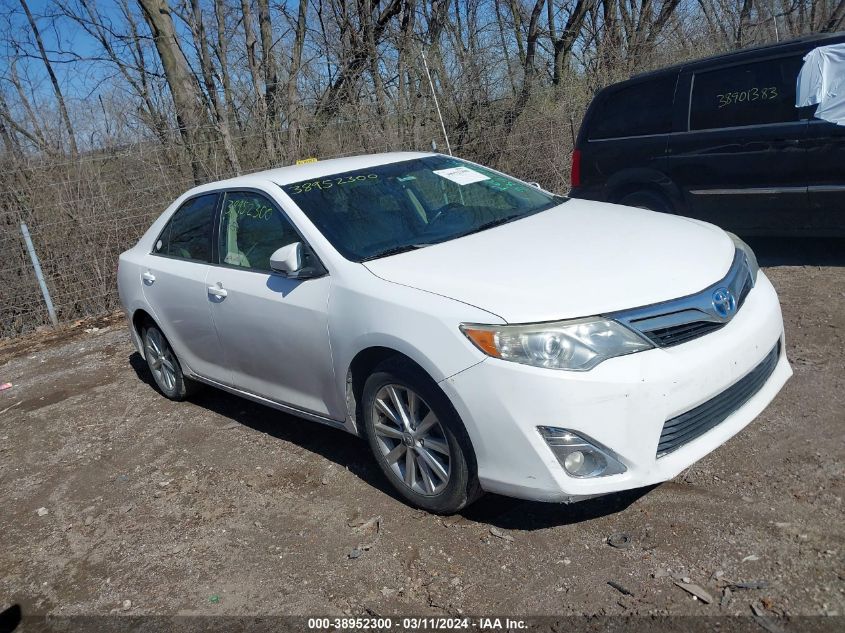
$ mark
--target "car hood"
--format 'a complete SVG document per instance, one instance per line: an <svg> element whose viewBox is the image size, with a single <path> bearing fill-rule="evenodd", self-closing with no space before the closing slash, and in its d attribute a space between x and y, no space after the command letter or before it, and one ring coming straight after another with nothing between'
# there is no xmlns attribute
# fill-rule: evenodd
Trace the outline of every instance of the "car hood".
<svg viewBox="0 0 845 633"><path fill-rule="evenodd" d="M553 209L471 235L405 253L365 262L365 266L380 278L461 301L491 312L509 323L537 322L597 315L656 303L696 293L727 275L736 249L728 234L710 224L671 215L605 203L571 199Z"/></svg>

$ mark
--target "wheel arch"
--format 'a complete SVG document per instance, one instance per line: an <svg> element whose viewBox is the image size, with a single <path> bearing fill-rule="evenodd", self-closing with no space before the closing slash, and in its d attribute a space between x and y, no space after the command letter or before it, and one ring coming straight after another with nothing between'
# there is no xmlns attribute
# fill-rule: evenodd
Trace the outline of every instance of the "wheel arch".
<svg viewBox="0 0 845 633"><path fill-rule="evenodd" d="M142 337L143 329L147 324L158 325L152 315L143 308L139 308L134 311L131 318L132 327L139 338Z"/></svg>
<svg viewBox="0 0 845 633"><path fill-rule="evenodd" d="M646 190L657 194L665 198L675 212L680 211L683 207L684 201L680 190L674 182L665 174L659 170L648 168L627 169L617 173L609 178L605 187L605 199L611 202L617 202L626 196L634 192Z"/></svg>
<svg viewBox="0 0 845 633"><path fill-rule="evenodd" d="M131 313L129 317L130 329L130 333L132 337L135 348L145 361L146 357L143 341L143 330L148 325L155 325L161 329L154 317L151 313L143 307L137 307Z"/></svg>
<svg viewBox="0 0 845 633"><path fill-rule="evenodd" d="M408 354L400 350L395 346L384 344L373 344L359 350L347 365L345 377L346 391L347 418L353 432L363 437L363 426L359 424L361 401L365 382L377 367L389 359L402 359L412 364L429 377L436 384L436 380L424 365Z"/></svg>

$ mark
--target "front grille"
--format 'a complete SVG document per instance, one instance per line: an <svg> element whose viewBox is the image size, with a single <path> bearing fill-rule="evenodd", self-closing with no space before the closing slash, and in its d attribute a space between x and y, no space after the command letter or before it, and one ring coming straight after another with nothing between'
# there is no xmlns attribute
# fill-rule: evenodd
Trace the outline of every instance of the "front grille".
<svg viewBox="0 0 845 633"><path fill-rule="evenodd" d="M606 315L639 333L659 347L670 347L690 341L715 331L726 325L738 313L755 283L745 255L742 251L737 250L732 264L726 276L702 291L680 298ZM717 291L726 291L735 298L734 310L727 314L717 312L713 295Z"/></svg>
<svg viewBox="0 0 845 633"><path fill-rule="evenodd" d="M719 329L726 324L723 323L708 321L698 321L691 323L686 323L674 326L643 332L643 335L660 347L669 347L680 344L699 337Z"/></svg>
<svg viewBox="0 0 845 633"><path fill-rule="evenodd" d="M780 350L779 342L759 365L733 385L710 400L687 412L666 421L662 430L657 450L657 458L662 457L704 434L722 422L758 392L771 375L778 361Z"/></svg>

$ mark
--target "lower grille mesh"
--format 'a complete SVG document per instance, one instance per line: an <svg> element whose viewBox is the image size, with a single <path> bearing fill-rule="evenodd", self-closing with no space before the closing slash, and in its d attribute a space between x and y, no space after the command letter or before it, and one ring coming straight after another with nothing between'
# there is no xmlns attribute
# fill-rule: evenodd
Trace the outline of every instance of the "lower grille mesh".
<svg viewBox="0 0 845 633"><path fill-rule="evenodd" d="M705 433L718 425L743 405L760 390L771 375L778 361L780 350L779 342L759 365L736 383L710 400L689 411L666 421L662 430L657 450L657 457L661 457L675 450Z"/></svg>

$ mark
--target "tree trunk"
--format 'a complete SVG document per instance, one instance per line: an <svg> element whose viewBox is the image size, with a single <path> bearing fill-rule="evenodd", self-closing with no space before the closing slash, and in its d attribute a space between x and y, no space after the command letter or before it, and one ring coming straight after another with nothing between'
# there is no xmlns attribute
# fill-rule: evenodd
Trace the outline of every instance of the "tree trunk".
<svg viewBox="0 0 845 633"><path fill-rule="evenodd" d="M745 38L750 25L750 17L753 4L753 0L743 0L743 4L741 9L738 28L735 40L735 48L741 48L745 43Z"/></svg>
<svg viewBox="0 0 845 633"><path fill-rule="evenodd" d="M578 0L571 12L559 37L557 35L553 15L553 0L548 0L550 37L553 45L554 57L553 84L559 87L565 69L568 65L570 55L576 39L580 33L587 15L594 5L595 0Z"/></svg>
<svg viewBox="0 0 845 633"><path fill-rule="evenodd" d="M226 17L225 8L223 0L214 0L215 17L217 29L217 40L215 48L215 53L219 61L222 86L224 95L224 101L227 110L234 119L238 128L242 130L242 122L238 110L235 105L233 95L234 93L229 70L228 47L228 35L226 32Z"/></svg>
<svg viewBox="0 0 845 633"><path fill-rule="evenodd" d="M523 111L529 100L532 91L536 69L534 63L536 54L537 42L539 35L539 18L546 0L536 0L531 14L526 42L523 84L519 94L512 108L504 116L504 138L508 137L512 131L517 119Z"/></svg>
<svg viewBox="0 0 845 633"><path fill-rule="evenodd" d="M845 26L845 0L840 0L839 4L834 9L831 14L830 17L822 29L823 32L836 32Z"/></svg>
<svg viewBox="0 0 845 633"><path fill-rule="evenodd" d="M279 88L277 64L273 53L272 26L269 8L269 0L257 0L262 54L261 64L263 73L268 117L270 125L270 134L274 135L279 123Z"/></svg>
<svg viewBox="0 0 845 633"><path fill-rule="evenodd" d="M367 67L370 56L365 42L361 42L354 33L349 33L353 43L345 53L345 63L331 84L321 97L317 107L317 117L323 119L337 112L341 96L361 75ZM374 19L373 30L373 40L377 46L381 40L390 20L399 13L402 7L402 0L390 0ZM364 16L360 16L362 20L368 19Z"/></svg>
<svg viewBox="0 0 845 633"><path fill-rule="evenodd" d="M276 151L273 136L269 131L270 127L267 118L267 105L262 87L261 72L256 53L256 46L257 42L253 28L250 0L241 0L241 9L243 16L243 22L247 60L255 96L255 114L260 122L262 136L269 161L276 162Z"/></svg>
<svg viewBox="0 0 845 633"><path fill-rule="evenodd" d="M222 140L225 154L229 168L236 175L240 175L240 167L237 155L233 144L229 127L227 113L219 95L214 78L214 71L204 24L200 0L191 0L191 27L197 49L203 80L212 108L217 130Z"/></svg>
<svg viewBox="0 0 845 633"><path fill-rule="evenodd" d="M299 152L300 142L300 107L298 87L298 77L301 66L306 29L307 5L307 0L299 0L298 14L295 35L294 45L292 51L291 64L287 87L288 127L288 159L292 161Z"/></svg>
<svg viewBox="0 0 845 633"><path fill-rule="evenodd" d="M380 124L384 130L386 124L386 111L384 99L384 90L379 69L379 56L374 33L373 0L361 0L361 19L363 23L364 41L364 45L369 64L369 73L372 78L377 113Z"/></svg>
<svg viewBox="0 0 845 633"><path fill-rule="evenodd" d="M179 44L171 14L171 8L167 0L137 0L149 25L173 100L180 132L189 154L194 181L198 184L207 179L207 173L197 154L203 128L207 121L201 102L199 87Z"/></svg>

